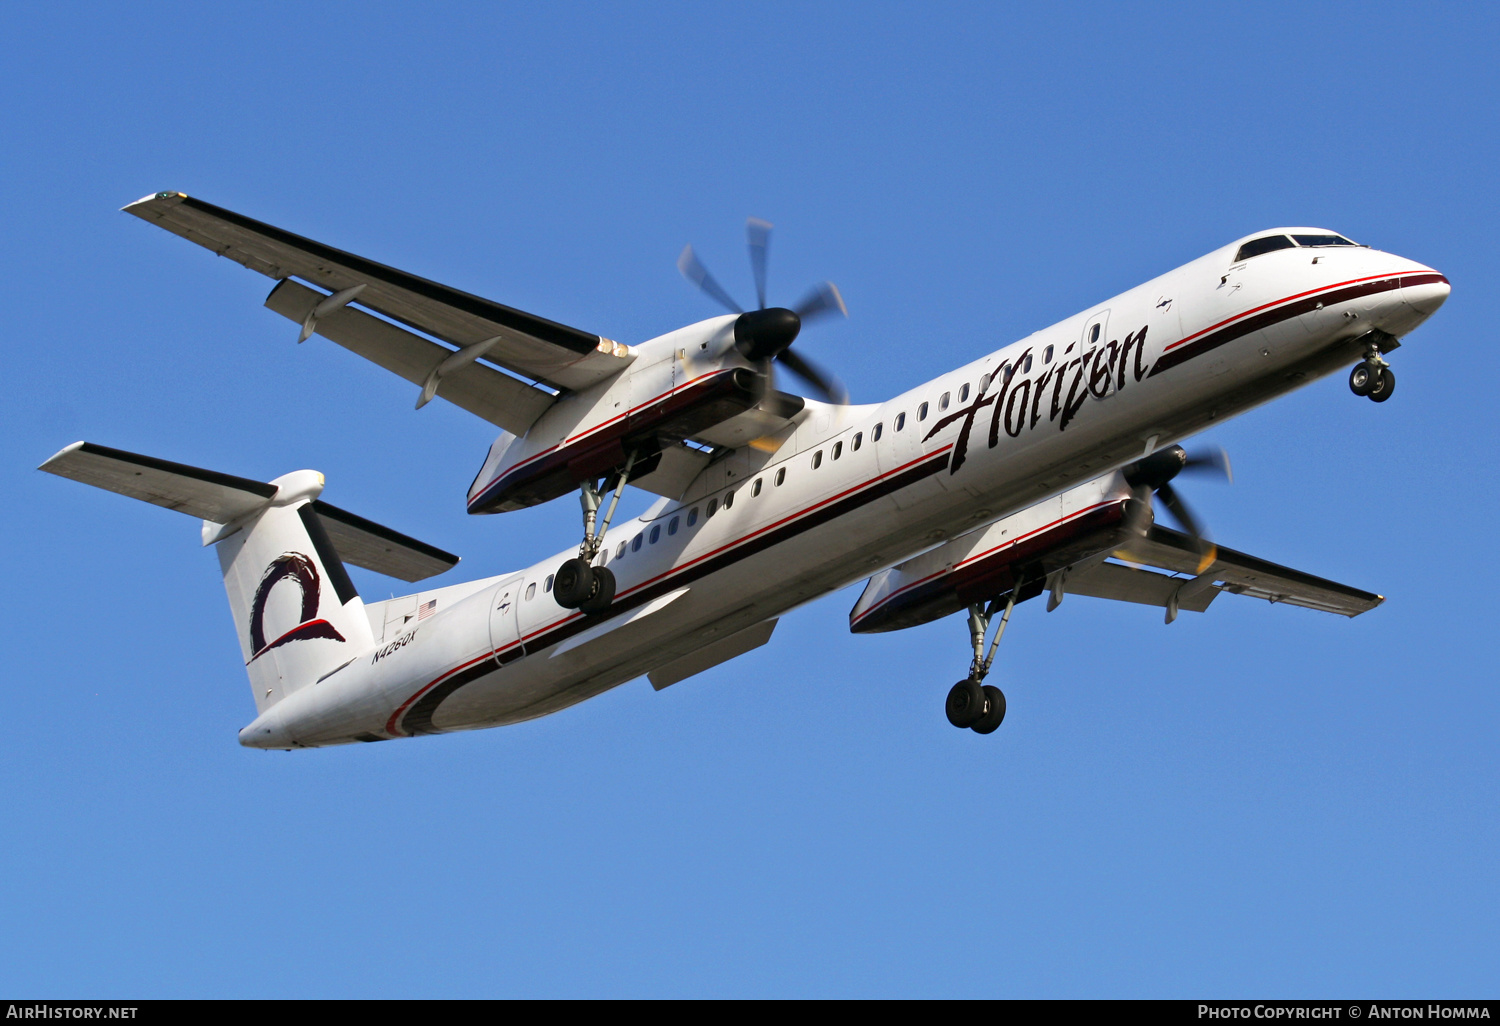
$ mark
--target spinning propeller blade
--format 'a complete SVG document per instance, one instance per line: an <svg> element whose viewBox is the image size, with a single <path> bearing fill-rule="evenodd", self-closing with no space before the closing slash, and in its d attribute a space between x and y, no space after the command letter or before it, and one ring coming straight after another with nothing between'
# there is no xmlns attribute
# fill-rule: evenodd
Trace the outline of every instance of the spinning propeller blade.
<svg viewBox="0 0 1500 1026"><path fill-rule="evenodd" d="M836 314L848 317L847 308L837 286L826 281L815 286L795 308L768 307L766 295L769 238L772 226L769 222L753 217L746 220L747 241L758 306L756 310L746 313L716 280L697 256L691 245L685 246L678 260L679 271L695 286L740 317L735 323L735 344L741 355L757 367L767 390L773 388L773 360L779 360L796 376L806 382L821 400L835 404L848 404L849 394L839 379L791 349L803 323Z"/></svg>
<svg viewBox="0 0 1500 1026"><path fill-rule="evenodd" d="M849 400L848 392L841 382L835 377L792 350L788 349L779 355L778 359L789 371L809 384L824 401L840 405L847 404Z"/></svg>
<svg viewBox="0 0 1500 1026"><path fill-rule="evenodd" d="M1171 481L1182 473L1211 473L1222 476L1232 484L1232 476L1228 454L1220 447L1190 454L1179 445L1171 445L1127 466L1121 471L1132 490L1132 501L1126 520L1126 530L1131 536L1144 537L1152 519L1152 496L1159 496L1166 509L1193 541L1202 556L1198 572L1204 572L1216 556L1217 549L1207 538L1200 521L1187 503L1173 487Z"/></svg>
<svg viewBox="0 0 1500 1026"><path fill-rule="evenodd" d="M768 222L752 217L747 220L747 238L759 309L766 309L766 296L767 258L769 235L773 226Z"/></svg>
<svg viewBox="0 0 1500 1026"><path fill-rule="evenodd" d="M690 244L685 246L677 262L678 269L687 280L734 313L743 313L743 310L713 277L697 256Z"/></svg>
<svg viewBox="0 0 1500 1026"><path fill-rule="evenodd" d="M814 287L793 310L805 321L812 320L834 313L847 317L848 313L840 292L832 282L825 281Z"/></svg>

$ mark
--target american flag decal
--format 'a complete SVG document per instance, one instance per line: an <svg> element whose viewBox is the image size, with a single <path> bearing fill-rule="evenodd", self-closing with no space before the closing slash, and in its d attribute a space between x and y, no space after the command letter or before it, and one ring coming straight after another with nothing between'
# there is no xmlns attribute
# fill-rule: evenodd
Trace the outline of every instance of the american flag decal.
<svg viewBox="0 0 1500 1026"><path fill-rule="evenodd" d="M437 600L433 599L420 605L417 617L418 621L423 620L435 612L437 604Z"/></svg>

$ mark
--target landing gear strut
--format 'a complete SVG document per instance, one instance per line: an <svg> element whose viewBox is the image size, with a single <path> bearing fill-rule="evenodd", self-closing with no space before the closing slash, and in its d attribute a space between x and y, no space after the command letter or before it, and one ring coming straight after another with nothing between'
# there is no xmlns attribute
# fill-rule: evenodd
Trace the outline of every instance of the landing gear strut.
<svg viewBox="0 0 1500 1026"><path fill-rule="evenodd" d="M969 728L980 734L991 734L1003 721L1006 711L1006 698L999 688L983 683L993 663L1000 640L1004 633L1022 583L1017 581L1006 604L994 637L985 653L985 640L997 604L975 603L969 607L969 626L973 655L968 677L952 686L945 703L945 712L950 723L959 728Z"/></svg>
<svg viewBox="0 0 1500 1026"><path fill-rule="evenodd" d="M1354 367L1350 374L1349 385L1352 392L1356 395L1368 398L1375 402L1384 402L1390 398L1395 389L1395 376L1389 365L1382 356L1379 346L1373 341L1368 344L1366 358Z"/></svg>
<svg viewBox="0 0 1500 1026"><path fill-rule="evenodd" d="M606 567L591 565L598 553L636 460L636 453L632 450L614 486L613 494L602 524L597 523L597 514L603 498L603 491L596 480L586 480L581 487L580 500L583 512L584 536L577 557L565 561L554 575L553 596L562 607L579 610L587 614L603 613L608 610L614 596L616 584L613 572Z"/></svg>

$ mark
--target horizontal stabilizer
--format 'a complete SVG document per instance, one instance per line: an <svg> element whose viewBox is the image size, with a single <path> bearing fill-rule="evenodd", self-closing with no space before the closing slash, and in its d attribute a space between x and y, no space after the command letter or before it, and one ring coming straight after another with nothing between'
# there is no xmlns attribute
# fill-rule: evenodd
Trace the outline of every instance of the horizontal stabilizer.
<svg viewBox="0 0 1500 1026"><path fill-rule="evenodd" d="M227 523L266 505L278 490L274 485L80 441L65 448L42 464L39 469L216 523Z"/></svg>
<svg viewBox="0 0 1500 1026"><path fill-rule="evenodd" d="M43 463L38 469L181 512L213 524L226 525L272 505L278 492L277 485L207 470L81 441L67 447ZM317 499L311 503L341 561L413 583L443 572L460 562L459 557ZM205 535L205 544L228 537L232 531Z"/></svg>
<svg viewBox="0 0 1500 1026"><path fill-rule="evenodd" d="M343 561L409 582L416 582L444 572L459 562L459 557L316 499L312 505L322 521L335 549Z"/></svg>

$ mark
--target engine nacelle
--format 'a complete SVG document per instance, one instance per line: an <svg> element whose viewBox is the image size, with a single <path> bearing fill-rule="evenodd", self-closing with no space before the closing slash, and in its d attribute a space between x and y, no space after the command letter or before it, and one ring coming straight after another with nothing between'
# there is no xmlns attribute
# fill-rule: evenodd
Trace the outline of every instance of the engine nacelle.
<svg viewBox="0 0 1500 1026"><path fill-rule="evenodd" d="M1040 594L1049 575L1117 548L1123 539L1130 489L1120 474L1114 473L1084 484L948 542L873 576L850 613L850 630L855 633L885 632L916 626L955 613L973 603L983 602L1008 594L1021 582L1018 601Z"/></svg>
<svg viewBox="0 0 1500 1026"><path fill-rule="evenodd" d="M760 375L733 346L734 316L724 316L683 328L634 347L639 358L618 377L579 392L563 394L520 438L505 432L495 441L467 496L469 513L497 513L539 504L573 491L580 483L621 469L631 451L637 456L631 477L640 479L651 472L662 448L735 418L758 404L766 392Z"/></svg>

